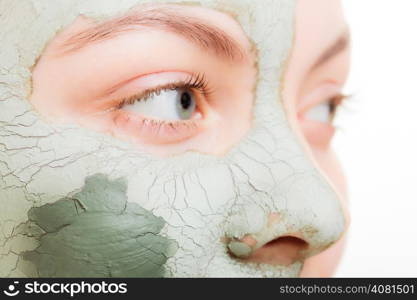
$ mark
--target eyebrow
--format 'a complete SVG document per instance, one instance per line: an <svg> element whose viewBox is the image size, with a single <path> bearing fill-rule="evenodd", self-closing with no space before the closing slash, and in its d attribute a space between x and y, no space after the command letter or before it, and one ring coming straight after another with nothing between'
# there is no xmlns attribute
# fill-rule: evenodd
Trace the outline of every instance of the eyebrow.
<svg viewBox="0 0 417 300"><path fill-rule="evenodd" d="M170 8L160 6L156 8L137 10L130 14L103 22L92 27L72 35L63 44L63 53L66 54L77 51L90 45L96 43L114 38L123 33L140 30L140 28L150 28L168 31L178 35L190 41L199 46L205 51L209 50L221 57L231 60L236 60L241 59L245 56L244 51L236 41L222 30L212 25L207 24L200 19L184 15Z"/></svg>
<svg viewBox="0 0 417 300"><path fill-rule="evenodd" d="M330 47L328 47L318 59L311 69L313 70L318 68L329 61L336 56L341 53L348 49L350 46L351 41L350 36L350 32L347 30L340 35Z"/></svg>

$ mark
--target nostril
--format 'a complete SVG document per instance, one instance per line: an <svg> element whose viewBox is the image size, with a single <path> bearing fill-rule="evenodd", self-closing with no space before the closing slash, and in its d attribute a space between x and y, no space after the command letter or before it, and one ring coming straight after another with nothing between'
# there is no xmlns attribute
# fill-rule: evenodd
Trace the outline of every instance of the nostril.
<svg viewBox="0 0 417 300"><path fill-rule="evenodd" d="M299 238L290 236L278 238L268 243L262 247L256 250L249 256L247 260L251 262L266 264L277 265L283 265L287 266L292 264L297 261L301 260L303 256L302 252L308 248L308 243L303 240Z"/></svg>
<svg viewBox="0 0 417 300"><path fill-rule="evenodd" d="M273 240L269 242L263 246L252 251L244 256L234 254L234 252L231 248L231 255L241 260L241 261L262 264L276 265L283 266L288 266L294 263L303 259L304 255L303 256L304 251L308 249L309 245L307 242L302 239L296 237L290 236L285 236ZM249 250L249 244L248 247Z"/></svg>

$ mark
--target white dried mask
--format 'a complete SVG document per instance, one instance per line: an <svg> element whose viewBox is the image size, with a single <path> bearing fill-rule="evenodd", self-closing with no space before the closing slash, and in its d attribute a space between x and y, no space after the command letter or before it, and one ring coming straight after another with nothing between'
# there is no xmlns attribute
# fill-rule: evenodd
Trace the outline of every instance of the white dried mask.
<svg viewBox="0 0 417 300"><path fill-rule="evenodd" d="M181 3L181 1L144 1L136 0L114 1L64 1L10 0L0 2L0 36L2 43L0 58L0 276L85 277L210 277L297 276L305 259L322 251L338 240L344 229L344 220L338 196L319 172L301 147L287 120L280 94L280 81L292 46L295 0L231 0L225 1L205 0L195 1L194 5L217 10L236 19L252 44L257 66L257 78L254 90L253 120L249 132L221 156L188 151L175 156L163 157L142 151L130 143L79 125L61 125L47 121L30 103L32 69L48 43L62 28L72 23L80 15L104 21L123 15L145 3ZM258 248L273 240L293 235L305 241L306 245L290 265L260 265L246 262L245 258ZM248 237L256 242L251 246L241 241Z"/></svg>

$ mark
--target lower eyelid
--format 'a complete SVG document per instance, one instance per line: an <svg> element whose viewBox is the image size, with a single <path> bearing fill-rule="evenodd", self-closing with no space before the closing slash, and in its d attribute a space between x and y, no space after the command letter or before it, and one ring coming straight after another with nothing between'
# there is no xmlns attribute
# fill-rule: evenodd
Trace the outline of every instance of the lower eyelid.
<svg viewBox="0 0 417 300"><path fill-rule="evenodd" d="M122 135L137 142L147 144L161 144L159 145L178 143L190 138L198 133L200 129L197 121L181 121L169 122L144 118L136 114L121 110L114 112L114 116L112 117L114 129L117 135Z"/></svg>
<svg viewBox="0 0 417 300"><path fill-rule="evenodd" d="M330 124L314 121L305 120L301 120L300 124L303 134L308 142L312 145L319 147L326 148L330 143L336 132L336 128Z"/></svg>

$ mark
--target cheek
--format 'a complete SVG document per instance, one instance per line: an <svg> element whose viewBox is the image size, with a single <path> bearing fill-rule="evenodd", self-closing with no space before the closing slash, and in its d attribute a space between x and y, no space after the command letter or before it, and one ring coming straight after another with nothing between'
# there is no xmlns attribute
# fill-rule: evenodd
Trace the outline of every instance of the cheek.
<svg viewBox="0 0 417 300"><path fill-rule="evenodd" d="M313 145L317 148L321 148L322 150L326 151L329 146L329 144L334 136L336 131L334 127L320 122L315 122L303 120L299 120L300 126L304 136L306 140L309 145Z"/></svg>

